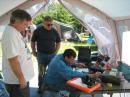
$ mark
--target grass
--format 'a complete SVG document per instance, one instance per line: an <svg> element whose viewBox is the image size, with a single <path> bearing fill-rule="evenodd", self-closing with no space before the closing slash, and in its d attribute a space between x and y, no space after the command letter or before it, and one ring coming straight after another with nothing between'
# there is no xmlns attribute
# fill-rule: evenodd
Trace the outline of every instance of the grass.
<svg viewBox="0 0 130 97"><path fill-rule="evenodd" d="M64 52L64 50L70 48L75 50L77 54L78 50L78 47L82 46L89 47L95 47L95 44L91 45L86 43L81 43L67 42L61 42L61 46L58 53L59 54ZM96 49L92 49L92 51L96 51L98 49L94 48Z"/></svg>
<svg viewBox="0 0 130 97"><path fill-rule="evenodd" d="M65 49L66 49L70 48L75 50L74 45L75 47L75 43L71 42L61 42L61 46L58 53L63 53Z"/></svg>
<svg viewBox="0 0 130 97"><path fill-rule="evenodd" d="M58 54L60 54L64 52L64 50L69 48L73 49L77 52L78 49L76 49L80 46L85 46L94 47L95 45L96 44L90 45L86 43L81 43L67 42L61 42L61 46L58 52ZM1 43L0 41L0 57L2 57ZM29 46L30 46L30 45L29 44ZM95 50L96 50L96 49L95 48ZM92 51L93 51L93 50L92 49Z"/></svg>
<svg viewBox="0 0 130 97"><path fill-rule="evenodd" d="M61 46L58 52L58 54L60 54L64 52L66 48L67 49L70 48L76 51L77 55L78 53L78 49L76 49L80 46L87 46L91 47L96 45L92 44L94 45L90 45L86 43L81 43L67 42L61 42ZM1 42L0 43L0 60L1 58L2 59L2 55ZM32 59L34 63L35 62L37 61L35 57L32 55ZM30 44L28 44L28 45L31 50ZM1 63L0 66L2 65ZM0 69L0 71L1 71L1 70ZM1 61L2 61L2 60L1 60Z"/></svg>

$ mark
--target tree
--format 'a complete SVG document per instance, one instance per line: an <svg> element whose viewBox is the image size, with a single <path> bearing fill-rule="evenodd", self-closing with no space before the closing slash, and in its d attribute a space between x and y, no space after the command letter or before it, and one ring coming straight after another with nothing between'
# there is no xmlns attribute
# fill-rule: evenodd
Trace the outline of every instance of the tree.
<svg viewBox="0 0 130 97"><path fill-rule="evenodd" d="M37 24L35 25L42 23L44 17L48 15L52 17L53 17L54 20L68 24L72 25L77 32L81 32L83 27L76 18L67 11L62 5L58 3L55 3L48 6L48 11L42 13L35 18L33 20L34 24Z"/></svg>

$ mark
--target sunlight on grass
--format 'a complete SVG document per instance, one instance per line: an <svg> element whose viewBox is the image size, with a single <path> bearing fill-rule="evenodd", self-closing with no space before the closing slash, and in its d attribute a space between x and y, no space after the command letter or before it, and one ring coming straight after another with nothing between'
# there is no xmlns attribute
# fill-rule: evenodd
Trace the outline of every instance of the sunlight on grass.
<svg viewBox="0 0 130 97"><path fill-rule="evenodd" d="M65 49L66 49L70 48L75 50L77 54L77 48L81 46L89 47L87 46L91 47L89 46L95 46L95 44L91 45L86 43L81 43L67 42L61 42L61 46L58 53L59 54L63 53Z"/></svg>
<svg viewBox="0 0 130 97"><path fill-rule="evenodd" d="M64 52L64 50L70 48L75 50L74 45L73 43L67 42L61 42L61 46L58 52L58 54L60 54Z"/></svg>
<svg viewBox="0 0 130 97"><path fill-rule="evenodd" d="M58 52L58 54L60 54L64 52L66 48L67 49L70 48L76 51L77 55L78 53L77 48L80 46L95 46L95 44L91 45L90 45L86 43L81 43L67 42L61 42L61 46ZM1 43L0 41L0 57L2 57ZM36 60L36 59L32 54L32 59L34 63ZM31 43L28 43L28 46L31 50L30 44Z"/></svg>

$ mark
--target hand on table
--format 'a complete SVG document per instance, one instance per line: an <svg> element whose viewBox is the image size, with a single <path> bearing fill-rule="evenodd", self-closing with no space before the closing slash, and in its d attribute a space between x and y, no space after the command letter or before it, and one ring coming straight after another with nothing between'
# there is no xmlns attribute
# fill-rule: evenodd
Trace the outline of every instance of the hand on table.
<svg viewBox="0 0 130 97"><path fill-rule="evenodd" d="M80 68L84 68L85 66L85 64L83 63L78 63L77 62L76 67Z"/></svg>
<svg viewBox="0 0 130 97"><path fill-rule="evenodd" d="M97 72L93 74L89 74L89 77L92 78L96 78L101 76L103 74L101 72Z"/></svg>
<svg viewBox="0 0 130 97"><path fill-rule="evenodd" d="M32 52L33 56L36 57L37 57L37 52Z"/></svg>

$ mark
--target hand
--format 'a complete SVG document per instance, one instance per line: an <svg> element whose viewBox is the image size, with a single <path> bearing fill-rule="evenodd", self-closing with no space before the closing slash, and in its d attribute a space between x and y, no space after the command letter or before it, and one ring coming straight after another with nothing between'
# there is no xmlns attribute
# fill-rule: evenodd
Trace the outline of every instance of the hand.
<svg viewBox="0 0 130 97"><path fill-rule="evenodd" d="M113 67L109 64L105 64L104 69L107 70L111 70L112 68Z"/></svg>
<svg viewBox="0 0 130 97"><path fill-rule="evenodd" d="M33 56L37 57L37 52L33 52L35 51L32 52Z"/></svg>
<svg viewBox="0 0 130 97"><path fill-rule="evenodd" d="M96 72L95 75L96 78L101 76L103 74L100 72Z"/></svg>
<svg viewBox="0 0 130 97"><path fill-rule="evenodd" d="M58 52L59 51L55 51L54 54L56 55Z"/></svg>
<svg viewBox="0 0 130 97"><path fill-rule="evenodd" d="M19 79L20 88L22 89L26 87L27 85L27 83L25 79L21 79L20 81Z"/></svg>
<svg viewBox="0 0 130 97"><path fill-rule="evenodd" d="M76 67L83 68L85 67L85 64L83 63L78 63L77 62Z"/></svg>
<svg viewBox="0 0 130 97"><path fill-rule="evenodd" d="M93 74L89 74L89 77L92 78L96 78L101 76L102 75L101 72L97 72Z"/></svg>

